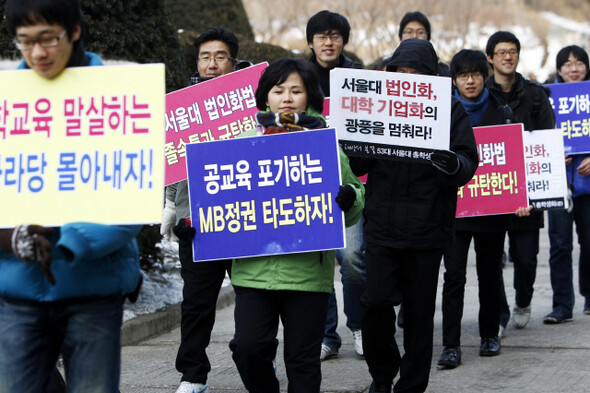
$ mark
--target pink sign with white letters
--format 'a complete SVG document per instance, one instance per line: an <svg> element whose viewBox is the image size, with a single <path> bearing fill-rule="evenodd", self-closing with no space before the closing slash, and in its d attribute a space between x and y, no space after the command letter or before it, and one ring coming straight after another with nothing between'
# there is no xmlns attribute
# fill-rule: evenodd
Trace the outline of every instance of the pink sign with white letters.
<svg viewBox="0 0 590 393"><path fill-rule="evenodd" d="M172 184L187 178L185 144L230 139L255 128L256 124L255 115L258 111L254 94L261 75L268 63L261 63L256 65L179 90L166 94L165 133L166 137L164 149L165 161L165 185Z"/></svg>

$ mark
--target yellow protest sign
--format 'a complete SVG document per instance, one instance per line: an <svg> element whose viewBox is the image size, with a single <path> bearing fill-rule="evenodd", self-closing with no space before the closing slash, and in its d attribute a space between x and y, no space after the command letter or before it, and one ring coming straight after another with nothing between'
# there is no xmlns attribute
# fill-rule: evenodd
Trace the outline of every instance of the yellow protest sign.
<svg viewBox="0 0 590 393"><path fill-rule="evenodd" d="M109 224L138 224L159 222L163 200L164 159L162 150L165 94L164 65L160 64L68 68L54 80L47 80L28 70L0 72L0 184L0 227L11 227L24 223L59 226L69 222L82 221Z"/></svg>

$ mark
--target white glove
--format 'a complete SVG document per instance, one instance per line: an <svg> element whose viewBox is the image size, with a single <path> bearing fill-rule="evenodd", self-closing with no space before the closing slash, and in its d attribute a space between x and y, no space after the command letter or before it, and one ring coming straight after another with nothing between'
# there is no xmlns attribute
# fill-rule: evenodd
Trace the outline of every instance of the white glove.
<svg viewBox="0 0 590 393"><path fill-rule="evenodd" d="M176 223L176 210L175 203L168 199L166 199L165 206L163 210L162 216L162 220L161 224L160 233L166 240L178 241L178 239L172 230L173 227Z"/></svg>

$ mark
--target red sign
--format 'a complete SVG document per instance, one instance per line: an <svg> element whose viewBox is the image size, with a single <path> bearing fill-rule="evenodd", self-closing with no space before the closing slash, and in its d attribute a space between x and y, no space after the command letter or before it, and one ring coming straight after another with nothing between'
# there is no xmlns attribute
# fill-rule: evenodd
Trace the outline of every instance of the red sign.
<svg viewBox="0 0 590 393"><path fill-rule="evenodd" d="M523 127L521 123L481 127L473 127L479 156L479 166L473 178L458 190L456 217L466 217L513 213L520 207L528 206L526 175L523 142Z"/></svg>

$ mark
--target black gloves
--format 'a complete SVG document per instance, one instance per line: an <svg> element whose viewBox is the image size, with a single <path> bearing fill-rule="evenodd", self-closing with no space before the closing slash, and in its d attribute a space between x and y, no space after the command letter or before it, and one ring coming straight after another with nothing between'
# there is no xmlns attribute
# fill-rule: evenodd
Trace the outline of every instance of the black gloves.
<svg viewBox="0 0 590 393"><path fill-rule="evenodd" d="M21 225L13 229L0 230L0 246L4 251L11 252L18 258L25 262L31 262L36 261L49 283L53 285L57 284L51 271L52 249L52 245L46 237L52 233L54 229L37 225Z"/></svg>
<svg viewBox="0 0 590 393"><path fill-rule="evenodd" d="M340 186L339 191L335 199L338 205L343 212L348 212L353 206L356 199L356 193L352 186L348 185Z"/></svg>
<svg viewBox="0 0 590 393"><path fill-rule="evenodd" d="M193 263L192 246L192 242L197 230L191 226L191 220L188 218L182 218L178 223L172 230L178 238L179 246L179 258L182 263Z"/></svg>
<svg viewBox="0 0 590 393"><path fill-rule="evenodd" d="M453 175L457 173L459 169L460 163L457 156L454 152L446 150L434 150L431 154L431 161L434 166L441 171L448 175Z"/></svg>

